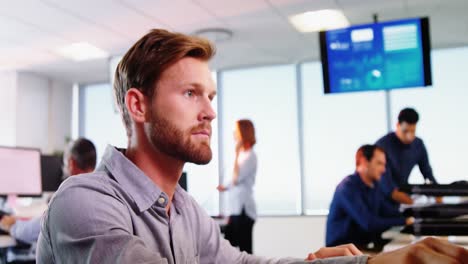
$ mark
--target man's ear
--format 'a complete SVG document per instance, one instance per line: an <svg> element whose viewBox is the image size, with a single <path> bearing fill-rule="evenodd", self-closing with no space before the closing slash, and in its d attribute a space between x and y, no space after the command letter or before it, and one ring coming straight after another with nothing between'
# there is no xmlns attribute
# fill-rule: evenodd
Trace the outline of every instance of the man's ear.
<svg viewBox="0 0 468 264"><path fill-rule="evenodd" d="M130 116L134 122L138 123L142 123L147 121L148 112L150 108L149 103L150 103L147 99L145 95L139 90L135 88L130 88L126 93L125 98L125 102L127 110Z"/></svg>
<svg viewBox="0 0 468 264"><path fill-rule="evenodd" d="M70 175L68 176L72 176L76 174L77 166L76 162L75 161L71 156L68 160L68 171Z"/></svg>

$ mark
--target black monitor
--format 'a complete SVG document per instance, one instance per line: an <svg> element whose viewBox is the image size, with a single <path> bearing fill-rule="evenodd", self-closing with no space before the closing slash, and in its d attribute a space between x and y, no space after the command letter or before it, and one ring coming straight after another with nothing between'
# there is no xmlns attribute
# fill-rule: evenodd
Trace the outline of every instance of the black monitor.
<svg viewBox="0 0 468 264"><path fill-rule="evenodd" d="M183 172L179 180L179 185L186 191L188 191L187 186L187 173L185 172Z"/></svg>
<svg viewBox="0 0 468 264"><path fill-rule="evenodd" d="M9 194L25 196L37 196L42 194L41 174L40 150L31 148L7 147L0 147L0 195L9 195Z"/></svg>
<svg viewBox="0 0 468 264"><path fill-rule="evenodd" d="M62 173L63 160L62 156L54 155L41 155L41 167L42 183L42 187L43 191L48 192L53 192L57 191L57 190L60 185L62 181L63 171Z"/></svg>

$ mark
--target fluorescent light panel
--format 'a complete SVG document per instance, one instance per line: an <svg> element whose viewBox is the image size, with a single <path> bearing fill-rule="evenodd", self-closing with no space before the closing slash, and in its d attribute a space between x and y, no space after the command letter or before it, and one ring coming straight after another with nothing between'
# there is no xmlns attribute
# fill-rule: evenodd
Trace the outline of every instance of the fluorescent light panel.
<svg viewBox="0 0 468 264"><path fill-rule="evenodd" d="M326 9L325 10L311 11L299 14L293 15L289 17L290 23L300 32L306 33L311 32L315 32L324 30L328 30L341 28L348 27L350 24L344 14L340 10Z"/></svg>
<svg viewBox="0 0 468 264"><path fill-rule="evenodd" d="M88 60L108 57L109 55L107 52L92 45L86 42L77 42L79 43L74 43L70 45L57 49L57 53L66 58L71 59L77 61L83 61Z"/></svg>

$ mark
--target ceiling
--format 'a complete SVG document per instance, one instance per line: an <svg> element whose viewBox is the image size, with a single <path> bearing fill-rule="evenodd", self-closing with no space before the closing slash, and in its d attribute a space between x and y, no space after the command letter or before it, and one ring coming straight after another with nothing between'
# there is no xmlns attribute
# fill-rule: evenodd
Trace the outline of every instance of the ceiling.
<svg viewBox="0 0 468 264"><path fill-rule="evenodd" d="M0 70L15 70L33 72L63 81L83 83L103 82L109 79L109 58L82 62L76 62L62 58L54 52L57 48L76 42L85 41L107 51L113 56L122 54L138 39L152 28L162 28L190 34L202 28L226 28L233 32L232 39L217 44L217 54L212 63L213 69L228 69L256 65L291 63L319 58L318 33L300 34L288 22L288 16L301 12L322 9L342 9L352 24L368 23L372 21L372 14L377 13L380 20L386 20L409 17L430 16L432 48L441 48L468 45L468 0L286 0L17 0L0 2Z"/></svg>

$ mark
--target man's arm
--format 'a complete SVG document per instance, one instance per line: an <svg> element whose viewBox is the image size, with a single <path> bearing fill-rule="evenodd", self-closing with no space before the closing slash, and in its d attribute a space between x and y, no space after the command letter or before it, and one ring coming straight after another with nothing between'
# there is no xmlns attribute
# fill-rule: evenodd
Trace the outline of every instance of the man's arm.
<svg viewBox="0 0 468 264"><path fill-rule="evenodd" d="M433 174L432 167L430 166L429 159L426 147L425 148L424 142L421 141L422 152L420 161L418 162L418 166L424 178L430 180L431 182L436 184L437 182Z"/></svg>
<svg viewBox="0 0 468 264"><path fill-rule="evenodd" d="M91 183L67 185L63 186L53 199L44 217L42 229L38 243L37 256L38 263L45 263L53 259L55 263L77 263L85 261L89 263L165 263L161 256L149 249L140 238L133 235L129 230L132 230L131 220L127 208L115 195L111 189L107 190L104 184L97 181L93 187Z"/></svg>
<svg viewBox="0 0 468 264"><path fill-rule="evenodd" d="M16 220L15 224L11 227L10 234L13 237L18 240L31 244L35 242L37 242L39 236L40 230L40 225L41 217L37 217L29 220Z"/></svg>
<svg viewBox="0 0 468 264"><path fill-rule="evenodd" d="M390 164L390 160L387 164L385 173L382 176L379 184L379 188L383 191L384 195L401 204L413 204L413 200L412 199L409 195L398 190L397 185L393 182L392 171Z"/></svg>
<svg viewBox="0 0 468 264"><path fill-rule="evenodd" d="M373 213L366 207L365 203L361 197L357 196L353 196L349 190L341 190L337 195L340 204L343 206L347 213L362 229L371 232L380 232L389 228L393 226L404 225L406 220L402 217L382 217Z"/></svg>
<svg viewBox="0 0 468 264"><path fill-rule="evenodd" d="M391 194L391 198L395 201L401 204L408 204L410 205L414 203L413 199L407 194L398 190L399 189L394 189L392 193Z"/></svg>
<svg viewBox="0 0 468 264"><path fill-rule="evenodd" d="M200 263L224 263L247 264L301 264L305 263L324 264L365 264L367 261L367 256L362 255L360 251L351 244L330 248L323 248L308 256L308 260L293 258L267 258L258 256L250 255L245 252L241 252L236 248L230 245L230 243L221 236L219 226L207 215L203 209L199 207L192 198L192 203L196 208L198 215L198 222L200 226L200 238L199 242L200 252Z"/></svg>

